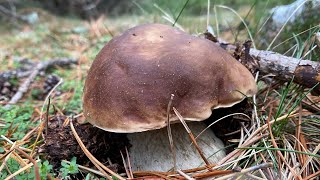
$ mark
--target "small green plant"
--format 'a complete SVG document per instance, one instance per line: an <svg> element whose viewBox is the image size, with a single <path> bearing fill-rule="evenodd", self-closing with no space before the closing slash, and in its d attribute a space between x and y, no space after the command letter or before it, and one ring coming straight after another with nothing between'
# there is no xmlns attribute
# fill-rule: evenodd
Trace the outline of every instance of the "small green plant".
<svg viewBox="0 0 320 180"><path fill-rule="evenodd" d="M41 164L39 164L39 168L41 179L44 179L42 178L46 179L46 178L49 173L52 177L54 174L52 173L53 167L53 166L49 164L48 160L45 161Z"/></svg>
<svg viewBox="0 0 320 180"><path fill-rule="evenodd" d="M39 175L40 173L41 180L46 180L48 175L54 176L52 164L51 166L47 160L43 162L38 162L39 170ZM9 171L12 173L13 172L15 172L22 168L20 164L15 160L13 158L9 158L7 162L6 163L7 166ZM33 167L28 170L23 172L14 177L17 179L35 179L34 167ZM10 175L6 169L5 169L0 172L0 179L4 179L9 175Z"/></svg>
<svg viewBox="0 0 320 180"><path fill-rule="evenodd" d="M36 126L36 123L35 123L31 121L31 117L33 112L33 107L27 106L19 106L13 105L10 109L6 109L2 107L0 107L0 118L4 120L5 124L5 126L0 129L0 134L5 135L10 134L9 138L14 140L19 139L21 139L26 133L29 129Z"/></svg>
<svg viewBox="0 0 320 180"><path fill-rule="evenodd" d="M0 172L0 179L4 179L9 175L10 175L8 171L13 172L14 172L20 169L20 167L19 163L14 160L15 159L9 158L6 163L6 164L8 168L8 170L4 169ZM17 177L21 176L22 175L24 174L19 174Z"/></svg>
<svg viewBox="0 0 320 180"><path fill-rule="evenodd" d="M73 157L70 162L70 164L64 161L61 162L62 168L60 168L60 171L63 178L64 178L71 174L77 174L79 172L78 165L76 163L76 157Z"/></svg>

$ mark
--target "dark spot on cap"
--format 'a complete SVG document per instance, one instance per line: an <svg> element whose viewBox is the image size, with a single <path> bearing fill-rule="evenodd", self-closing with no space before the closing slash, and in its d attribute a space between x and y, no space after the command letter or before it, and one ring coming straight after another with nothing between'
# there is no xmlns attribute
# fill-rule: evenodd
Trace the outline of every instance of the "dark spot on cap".
<svg viewBox="0 0 320 180"><path fill-rule="evenodd" d="M134 36L138 36L134 33L132 35Z"/></svg>
<svg viewBox="0 0 320 180"><path fill-rule="evenodd" d="M160 38L163 38L163 36L160 36Z"/></svg>

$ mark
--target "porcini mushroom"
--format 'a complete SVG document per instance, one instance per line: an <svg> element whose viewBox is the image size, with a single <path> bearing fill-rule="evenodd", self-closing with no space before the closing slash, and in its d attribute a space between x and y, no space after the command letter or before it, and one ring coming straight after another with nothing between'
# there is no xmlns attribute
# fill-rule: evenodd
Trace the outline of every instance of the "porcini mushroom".
<svg viewBox="0 0 320 180"><path fill-rule="evenodd" d="M130 151L131 159L134 170L168 170L173 167L167 132L164 128L167 124L167 108L171 94L175 94L172 104L187 121L201 121L207 119L212 113L212 109L223 107L229 107L241 101L246 97L254 95L257 90L256 84L252 75L245 67L220 47L208 40L193 36L167 25L157 24L145 24L130 29L108 42L96 57L88 73L84 88L83 103L83 109L86 119L92 124L107 131L122 133L127 133L133 145ZM172 125L173 139L176 149L178 168L184 169L198 166L202 161L193 146L189 147L190 141L183 127L176 127ZM207 135L202 135L198 141L206 156L216 153L223 145L221 141L215 137L213 133L208 131ZM197 135L204 127L201 123L189 123L190 128ZM172 110L170 114L170 123L180 122ZM224 156L224 152L220 151L217 155L208 160L212 162Z"/></svg>

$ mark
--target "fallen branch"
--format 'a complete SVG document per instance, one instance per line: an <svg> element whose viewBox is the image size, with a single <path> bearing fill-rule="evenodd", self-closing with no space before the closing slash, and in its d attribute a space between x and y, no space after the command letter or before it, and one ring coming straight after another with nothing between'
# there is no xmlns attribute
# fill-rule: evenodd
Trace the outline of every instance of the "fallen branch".
<svg viewBox="0 0 320 180"><path fill-rule="evenodd" d="M14 78L20 78L27 77L35 70L31 69L33 67L37 66L36 62L32 65L30 65L31 68L26 68L28 69L23 68L14 70L7 71L0 73L0 79L2 80L6 80ZM58 59L54 59L42 62L40 63L42 64L40 70L40 71L44 71L48 69L56 66L61 67L68 66L72 64L76 64L78 63L78 59L68 58L60 58Z"/></svg>
<svg viewBox="0 0 320 180"><path fill-rule="evenodd" d="M249 54L257 63L252 63L253 67L258 70L263 74L273 74L276 79L287 81L294 79L294 82L302 85L309 88L315 87L314 90L315 93L320 94L320 86L317 86L320 81L320 63L315 61L299 59L282 55L275 52L269 51L259 50L251 48L248 52ZM236 46L229 44L220 42L219 45L228 51L233 54L236 50Z"/></svg>
<svg viewBox="0 0 320 180"><path fill-rule="evenodd" d="M320 81L320 63L315 61L299 59L285 56L274 52L257 50L252 48L250 51L250 55L254 58L258 60L260 65L260 71L264 73L270 73L274 74L278 78L283 80L290 81L293 77L295 82L304 86L311 88L318 84ZM320 92L320 87L319 86L314 89L317 89L317 92Z"/></svg>
<svg viewBox="0 0 320 180"><path fill-rule="evenodd" d="M59 59L42 62L38 63L36 66L29 75L27 79L21 84L17 92L16 93L10 100L6 106L3 107L7 109L10 108L12 104L16 104L23 96L25 92L26 93L28 91L29 87L41 70L42 71L48 69L49 67L58 66L64 66L77 63L78 61L78 60L67 58L61 58L63 59ZM1 78L1 74L0 76Z"/></svg>

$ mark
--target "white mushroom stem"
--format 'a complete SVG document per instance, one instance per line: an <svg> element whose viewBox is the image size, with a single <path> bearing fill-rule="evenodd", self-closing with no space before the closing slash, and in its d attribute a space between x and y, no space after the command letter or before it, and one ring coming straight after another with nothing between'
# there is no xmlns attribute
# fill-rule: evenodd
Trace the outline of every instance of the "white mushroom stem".
<svg viewBox="0 0 320 180"><path fill-rule="evenodd" d="M164 172L168 171L174 167L173 155L171 151L166 127L161 129L138 133L134 133L128 134L128 137L132 146L130 150L130 158L133 172L142 170L147 171L160 171ZM175 147L176 157L177 169L188 169L197 167L205 164L195 147L191 143L189 136L182 124L178 123L171 125L173 142ZM216 163L225 156L224 146L221 140L216 137L212 131L209 129L196 140L203 153L210 163ZM190 122L188 125L194 135L198 134L207 126L202 122Z"/></svg>

